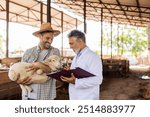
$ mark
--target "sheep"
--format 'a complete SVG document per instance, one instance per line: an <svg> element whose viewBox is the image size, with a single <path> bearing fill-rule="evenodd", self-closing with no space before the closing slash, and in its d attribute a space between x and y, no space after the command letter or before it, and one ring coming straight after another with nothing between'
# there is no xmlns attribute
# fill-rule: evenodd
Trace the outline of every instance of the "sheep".
<svg viewBox="0 0 150 117"><path fill-rule="evenodd" d="M31 64L33 63L20 62L16 63L11 66L10 67L8 74L9 78L13 81L22 80L28 77L32 78L31 79L32 84L33 83L37 83L37 84L41 83L45 83L48 79L48 76L44 73L42 69L40 69L34 70L36 69L30 70L28 70L26 69L33 65ZM59 56L55 55L51 55L49 58L42 62L40 62L44 64L44 65L48 66L49 70L52 72L54 72L60 69L62 69L61 58ZM21 90L22 88L22 93L26 95L27 93L32 91L32 88L28 85L20 84Z"/></svg>

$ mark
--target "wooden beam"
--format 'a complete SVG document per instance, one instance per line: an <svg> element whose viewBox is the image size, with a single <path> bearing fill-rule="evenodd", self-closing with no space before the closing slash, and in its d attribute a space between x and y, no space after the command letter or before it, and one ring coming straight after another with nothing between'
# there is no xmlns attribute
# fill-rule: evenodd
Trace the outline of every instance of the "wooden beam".
<svg viewBox="0 0 150 117"><path fill-rule="evenodd" d="M6 57L9 57L9 0L6 0Z"/></svg>

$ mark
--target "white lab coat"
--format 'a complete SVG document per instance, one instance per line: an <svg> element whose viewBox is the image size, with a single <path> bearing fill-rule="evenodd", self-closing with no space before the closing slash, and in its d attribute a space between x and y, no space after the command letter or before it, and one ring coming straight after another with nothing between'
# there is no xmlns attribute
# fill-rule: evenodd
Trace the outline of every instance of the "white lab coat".
<svg viewBox="0 0 150 117"><path fill-rule="evenodd" d="M76 78L75 83L75 85L70 83L69 86L69 94L70 100L98 100L100 96L100 85L102 82L103 77L102 74L102 63L100 57L97 55L87 47L85 47L80 53L80 55L77 60L77 55L75 56L71 65L71 69L73 69L77 67L79 67L95 75L96 76L85 78L80 79Z"/></svg>

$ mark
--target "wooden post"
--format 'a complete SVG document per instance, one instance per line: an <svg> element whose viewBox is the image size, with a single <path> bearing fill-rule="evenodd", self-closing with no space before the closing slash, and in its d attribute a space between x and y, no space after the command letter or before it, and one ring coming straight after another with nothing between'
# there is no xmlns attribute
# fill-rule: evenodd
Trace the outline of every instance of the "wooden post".
<svg viewBox="0 0 150 117"><path fill-rule="evenodd" d="M83 8L84 12L84 33L86 33L86 0L84 0L84 10Z"/></svg>
<svg viewBox="0 0 150 117"><path fill-rule="evenodd" d="M51 0L47 0L47 22L50 22L51 24Z"/></svg>
<svg viewBox="0 0 150 117"><path fill-rule="evenodd" d="M41 1L40 5L40 9L41 13L40 14L40 20L42 25L43 21L43 3Z"/></svg>
<svg viewBox="0 0 150 117"><path fill-rule="evenodd" d="M112 58L112 45L113 47L112 42L112 16L111 19L111 60Z"/></svg>
<svg viewBox="0 0 150 117"><path fill-rule="evenodd" d="M6 57L9 57L9 0L6 0Z"/></svg>
<svg viewBox="0 0 150 117"><path fill-rule="evenodd" d="M61 54L63 58L63 12L61 12L61 30L62 36L61 49Z"/></svg>
<svg viewBox="0 0 150 117"><path fill-rule="evenodd" d="M78 27L78 21L76 17L76 30Z"/></svg>
<svg viewBox="0 0 150 117"><path fill-rule="evenodd" d="M102 48L103 44L103 9L101 9L101 59L103 56L103 46Z"/></svg>

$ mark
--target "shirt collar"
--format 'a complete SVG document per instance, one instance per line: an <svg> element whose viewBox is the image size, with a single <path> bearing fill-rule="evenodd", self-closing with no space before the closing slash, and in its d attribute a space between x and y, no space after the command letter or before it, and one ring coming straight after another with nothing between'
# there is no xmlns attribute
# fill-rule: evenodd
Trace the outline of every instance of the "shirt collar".
<svg viewBox="0 0 150 117"><path fill-rule="evenodd" d="M36 49L39 53L41 50L39 44ZM53 47L51 46L48 48L51 49Z"/></svg>
<svg viewBox="0 0 150 117"><path fill-rule="evenodd" d="M88 49L87 45L86 47L82 49L82 50L77 53L77 55L81 55L82 53Z"/></svg>

